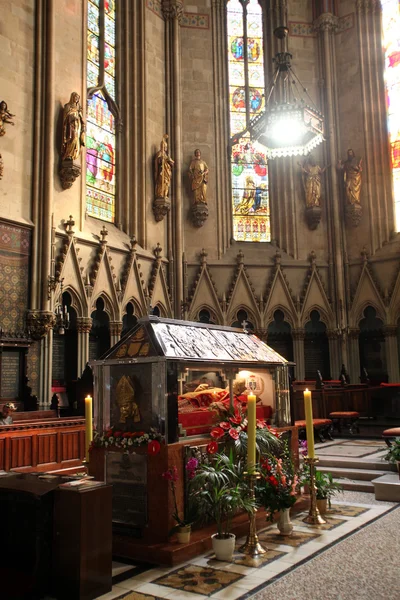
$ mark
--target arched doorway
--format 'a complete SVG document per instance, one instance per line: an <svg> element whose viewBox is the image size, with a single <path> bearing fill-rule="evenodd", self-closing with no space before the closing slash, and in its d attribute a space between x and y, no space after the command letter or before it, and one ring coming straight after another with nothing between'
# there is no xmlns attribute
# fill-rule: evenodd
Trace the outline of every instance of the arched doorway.
<svg viewBox="0 0 400 600"><path fill-rule="evenodd" d="M330 371L330 362L329 343L326 331L326 325L320 319L320 314L317 310L313 310L310 315L310 319L305 325L304 355L305 363L305 379L316 380L316 372L320 371L323 379L327 380L331 378Z"/></svg>
<svg viewBox="0 0 400 600"><path fill-rule="evenodd" d="M91 316L92 320L92 328L89 337L89 356L90 360L99 359L110 347L110 338L109 317L105 310L104 300L101 297L96 300L96 310L92 312Z"/></svg>
<svg viewBox="0 0 400 600"><path fill-rule="evenodd" d="M121 338L132 329L137 323L138 318L134 313L134 306L132 302L128 302L126 306L126 312L122 320L122 327Z"/></svg>
<svg viewBox="0 0 400 600"><path fill-rule="evenodd" d="M245 322L246 324L246 328L249 330L254 330L254 324L248 319L248 315L247 311L243 309L239 309L237 313L236 314L236 320L230 325L233 327L239 328L243 329L244 325Z"/></svg>
<svg viewBox="0 0 400 600"><path fill-rule="evenodd" d="M359 324L360 331L359 338L359 349L360 363L361 371L364 367L368 374L370 382L373 385L388 381L385 346L385 339L383 327L383 321L378 317L374 307L368 306L364 311L364 317Z"/></svg>
<svg viewBox="0 0 400 600"><path fill-rule="evenodd" d="M201 309L198 314L198 316L197 321L201 323L211 324L215 324L215 319L214 317L208 309Z"/></svg>
<svg viewBox="0 0 400 600"><path fill-rule="evenodd" d="M274 320L269 325L267 331L267 343L278 353L289 361L293 361L293 343L290 324L285 320L285 316L282 310L279 309L274 312Z"/></svg>

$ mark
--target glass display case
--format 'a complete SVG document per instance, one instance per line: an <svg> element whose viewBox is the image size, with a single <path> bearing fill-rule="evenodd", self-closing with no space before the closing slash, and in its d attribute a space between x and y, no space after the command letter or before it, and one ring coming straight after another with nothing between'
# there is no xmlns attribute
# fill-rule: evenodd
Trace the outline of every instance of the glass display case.
<svg viewBox="0 0 400 600"><path fill-rule="evenodd" d="M94 418L97 431L103 431L116 426L120 431L145 432L151 428L163 435L168 443L177 442L180 437L205 434L212 427L212 402L223 402L228 407L233 407L236 398L253 390L257 396L259 407L269 407L274 425L281 427L291 425L289 390L289 362L254 335L241 329L148 316L139 320L136 326L119 341L101 360L91 361L94 375Z"/></svg>

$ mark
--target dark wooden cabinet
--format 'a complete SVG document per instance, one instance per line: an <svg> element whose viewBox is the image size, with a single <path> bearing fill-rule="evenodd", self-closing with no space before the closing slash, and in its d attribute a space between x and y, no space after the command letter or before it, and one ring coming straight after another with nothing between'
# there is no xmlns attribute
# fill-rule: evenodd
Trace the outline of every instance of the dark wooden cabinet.
<svg viewBox="0 0 400 600"><path fill-rule="evenodd" d="M54 505L54 545L53 568L53 595L60 600L66 599L91 600L110 591L112 587L112 487L107 485L91 488L59 488L55 490Z"/></svg>

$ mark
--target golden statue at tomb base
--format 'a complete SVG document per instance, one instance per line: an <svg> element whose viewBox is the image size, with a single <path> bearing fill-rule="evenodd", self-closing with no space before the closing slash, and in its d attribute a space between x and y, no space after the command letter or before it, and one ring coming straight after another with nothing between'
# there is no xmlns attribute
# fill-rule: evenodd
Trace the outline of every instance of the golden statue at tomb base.
<svg viewBox="0 0 400 600"><path fill-rule="evenodd" d="M116 393L116 404L119 406L120 416L119 422L124 424L128 418L133 418L134 423L137 423L141 421L141 417L138 405L135 401L135 391L133 383L130 377L123 375L117 384Z"/></svg>

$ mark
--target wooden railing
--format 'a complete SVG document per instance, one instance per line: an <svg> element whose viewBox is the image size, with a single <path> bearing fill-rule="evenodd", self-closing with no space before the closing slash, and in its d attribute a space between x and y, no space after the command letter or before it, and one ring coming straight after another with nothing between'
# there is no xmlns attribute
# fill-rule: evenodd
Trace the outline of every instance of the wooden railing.
<svg viewBox="0 0 400 600"><path fill-rule="evenodd" d="M16 422L11 425L0 426L0 470L8 471L13 470L23 472L42 471L49 471L80 466L85 455L85 420L81 418L67 418L65 419L49 419L29 422L25 421Z"/></svg>

